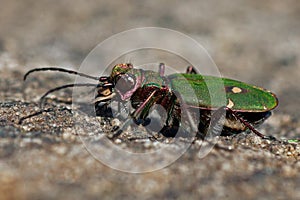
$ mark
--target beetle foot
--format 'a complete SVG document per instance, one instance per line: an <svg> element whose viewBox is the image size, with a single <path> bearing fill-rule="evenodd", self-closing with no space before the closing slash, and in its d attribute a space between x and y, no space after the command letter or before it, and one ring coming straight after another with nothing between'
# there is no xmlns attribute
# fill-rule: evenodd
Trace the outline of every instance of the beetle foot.
<svg viewBox="0 0 300 200"><path fill-rule="evenodd" d="M110 134L107 136L111 139L114 139L121 135L123 131L124 130L119 130L121 129L114 131Z"/></svg>
<svg viewBox="0 0 300 200"><path fill-rule="evenodd" d="M148 125L151 123L151 119L149 118L143 119L139 119L133 118L134 123L137 125L147 126Z"/></svg>
<svg viewBox="0 0 300 200"><path fill-rule="evenodd" d="M262 139L265 139L273 141L277 141L276 137L272 136L263 136Z"/></svg>

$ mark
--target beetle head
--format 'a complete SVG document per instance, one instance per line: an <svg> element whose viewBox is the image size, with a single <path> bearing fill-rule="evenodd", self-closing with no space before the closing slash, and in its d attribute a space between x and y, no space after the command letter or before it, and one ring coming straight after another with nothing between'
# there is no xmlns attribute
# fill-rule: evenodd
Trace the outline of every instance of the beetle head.
<svg viewBox="0 0 300 200"><path fill-rule="evenodd" d="M134 69L132 64L128 63L124 63L122 64L118 64L113 67L112 72L110 76L110 80L111 80L114 86L114 88L116 92L121 98L121 100L125 100L129 99L136 90L137 88L141 86L142 81L141 74L140 70L136 69Z"/></svg>
<svg viewBox="0 0 300 200"><path fill-rule="evenodd" d="M110 76L112 80L113 80L121 74L125 74L132 69L133 69L133 65L129 63L121 63L123 64L118 64L113 67L112 71Z"/></svg>

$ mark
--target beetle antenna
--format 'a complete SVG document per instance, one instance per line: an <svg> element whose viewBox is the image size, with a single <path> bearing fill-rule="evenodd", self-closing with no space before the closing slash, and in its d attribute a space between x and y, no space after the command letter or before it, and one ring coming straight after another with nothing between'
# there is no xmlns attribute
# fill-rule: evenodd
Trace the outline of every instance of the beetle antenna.
<svg viewBox="0 0 300 200"><path fill-rule="evenodd" d="M101 86L101 84L84 83L83 83L80 83L76 84L69 84L57 87L50 90L45 93L40 99L40 105L38 106L42 107L44 100L49 94L62 89L74 87L96 87L94 88Z"/></svg>
<svg viewBox="0 0 300 200"><path fill-rule="evenodd" d="M23 122L23 121L32 117L37 116L45 112L52 112L53 110L53 108L49 108L49 109L42 110L26 116L19 119L18 125L19 124L20 126Z"/></svg>
<svg viewBox="0 0 300 200"><path fill-rule="evenodd" d="M91 76L86 74L71 70L69 70L62 68L51 67L47 67L45 68L36 68L28 71L24 76L24 81L25 81L29 74L34 73L32 72L43 71L55 71L64 72L66 73L78 75L84 77L95 80L97 80L100 78L98 77Z"/></svg>
<svg viewBox="0 0 300 200"><path fill-rule="evenodd" d="M62 89L73 87L101 87L102 85L102 84L82 83L77 83L79 84L69 84L57 87L50 90L45 93L40 99L39 107L42 108L42 107L44 100L49 94ZM18 124L22 124L24 120L28 119L35 116L39 115L46 112L52 112L55 110L52 108L47 108L49 109L44 109L42 110L29 115L21 118L20 119L18 123Z"/></svg>
<svg viewBox="0 0 300 200"><path fill-rule="evenodd" d="M54 109L52 108L47 108L49 109L44 109L40 111L34 113L26 116L25 117L21 117L18 122L18 123L20 126L23 122L25 120L33 117L36 116L40 115L44 113L54 112ZM58 109L62 111L66 110L70 111L68 108L64 107L60 109Z"/></svg>

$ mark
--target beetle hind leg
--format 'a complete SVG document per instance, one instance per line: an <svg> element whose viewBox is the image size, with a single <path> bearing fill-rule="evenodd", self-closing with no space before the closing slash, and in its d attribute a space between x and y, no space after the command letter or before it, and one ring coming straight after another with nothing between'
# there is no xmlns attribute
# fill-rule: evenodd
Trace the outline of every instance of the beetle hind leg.
<svg viewBox="0 0 300 200"><path fill-rule="evenodd" d="M226 110L227 111L237 119L250 130L258 136L264 139L275 140L277 139L273 136L267 136L261 133L253 127L253 125L248 122L244 118L240 116L234 111L228 107L224 106L224 110L225 108Z"/></svg>

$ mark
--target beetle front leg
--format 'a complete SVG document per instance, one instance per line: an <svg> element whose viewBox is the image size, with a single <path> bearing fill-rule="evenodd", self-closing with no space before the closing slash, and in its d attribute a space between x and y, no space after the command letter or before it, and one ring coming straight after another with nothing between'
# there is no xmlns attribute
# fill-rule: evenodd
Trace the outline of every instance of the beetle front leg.
<svg viewBox="0 0 300 200"><path fill-rule="evenodd" d="M176 96L171 93L167 88L155 88L145 100L136 98L132 98L133 102L142 102L131 115L137 125L141 124L145 126L149 125L150 130L162 131L168 129L174 125L180 126L177 122L177 117L174 117L175 111L176 113L175 104ZM146 92L142 90L142 93L136 93L134 97L139 97ZM152 121L152 114L154 114L154 121ZM151 107L155 109L154 113L152 113L154 110L151 111ZM154 122L150 126L150 122ZM160 118L157 118L157 113Z"/></svg>
<svg viewBox="0 0 300 200"><path fill-rule="evenodd" d="M132 118L136 121L134 122L138 122L138 119L142 119L144 114L149 110L145 110L151 106L151 103L152 105L154 101L155 101L154 96L157 91L158 90L154 90L140 106L131 114Z"/></svg>

